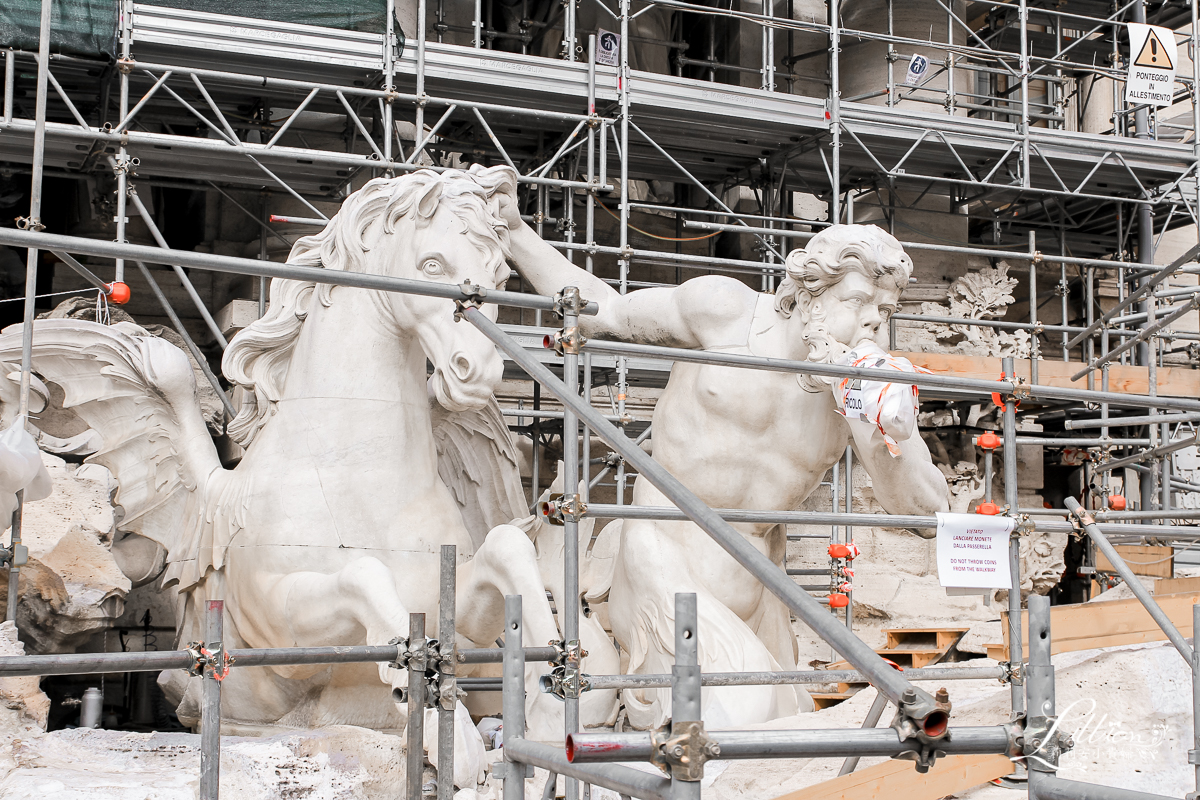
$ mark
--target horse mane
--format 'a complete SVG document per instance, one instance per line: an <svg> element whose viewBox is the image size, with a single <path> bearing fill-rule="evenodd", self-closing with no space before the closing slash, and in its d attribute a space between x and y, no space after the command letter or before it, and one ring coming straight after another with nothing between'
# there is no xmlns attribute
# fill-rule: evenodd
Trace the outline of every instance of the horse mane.
<svg viewBox="0 0 1200 800"><path fill-rule="evenodd" d="M498 191L516 192L516 173L508 167L485 168L474 164L468 172L460 170L420 170L398 178L376 178L348 197L321 233L300 238L289 253L288 264L360 272L371 262L365 258L383 238L395 232L398 221L412 215L428 221L440 208L447 208L464 226L464 235L481 248L496 272L508 275L508 226L498 214ZM333 284L273 278L270 285L267 314L241 331L226 349L221 366L226 377L244 390L239 410L227 429L231 439L246 448L273 414L283 392L294 348L314 300L327 307L332 303Z"/></svg>

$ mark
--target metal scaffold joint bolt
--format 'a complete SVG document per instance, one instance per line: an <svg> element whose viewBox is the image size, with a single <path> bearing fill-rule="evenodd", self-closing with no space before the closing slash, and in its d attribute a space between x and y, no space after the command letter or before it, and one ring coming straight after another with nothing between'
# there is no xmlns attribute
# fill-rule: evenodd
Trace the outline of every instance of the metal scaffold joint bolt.
<svg viewBox="0 0 1200 800"><path fill-rule="evenodd" d="M702 780L704 776L704 765L707 761L720 755L720 745L709 737L702 721L675 722L651 733L653 752L651 762L669 776L677 780L695 782Z"/></svg>

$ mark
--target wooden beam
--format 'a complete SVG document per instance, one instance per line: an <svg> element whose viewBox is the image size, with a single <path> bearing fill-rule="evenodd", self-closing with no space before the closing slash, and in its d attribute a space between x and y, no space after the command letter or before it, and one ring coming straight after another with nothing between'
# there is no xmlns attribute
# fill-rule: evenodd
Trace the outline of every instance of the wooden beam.
<svg viewBox="0 0 1200 800"><path fill-rule="evenodd" d="M1114 549L1127 563L1135 575L1162 578L1171 578L1173 574L1173 564L1174 548L1169 546L1116 545ZM1113 573L1117 571L1105 556L1097 549L1095 556L1096 562L1095 567L1099 572Z"/></svg>
<svg viewBox="0 0 1200 800"><path fill-rule="evenodd" d="M907 358L914 364L938 373L977 379L997 380L1002 373L1001 358L937 353L896 352L895 355ZM1158 395L1195 398L1200 395L1200 371L1174 367L1162 367L1157 370ZM1065 362L1047 359L1038 362L1039 384L1049 386L1087 389L1087 377L1074 382L1069 379L1085 365L1079 362ZM1115 364L1110 367L1109 379L1110 391L1129 394L1148 394L1149 382L1146 368ZM1015 364L1017 375L1030 381L1030 363L1028 359L1017 359Z"/></svg>
<svg viewBox="0 0 1200 800"><path fill-rule="evenodd" d="M936 800L965 791L1011 773L1015 767L1012 762L1004 755L951 755L938 760L928 772L923 774L916 771L914 762L906 760L892 760L869 767L780 796L774 800L873 800L884 797L894 800Z"/></svg>
<svg viewBox="0 0 1200 800"><path fill-rule="evenodd" d="M1166 640L1166 636L1135 597L1123 600L1105 601L1051 607L1052 654ZM1200 602L1200 591L1159 596L1156 601L1185 638L1192 636L1192 605ZM1001 611L1001 625L1005 641L1003 645L987 645L989 656L1002 661L1008 661L1008 613ZM1028 634L1028 612L1022 612L1022 628ZM1024 634L1025 654L1028 655L1028 637Z"/></svg>
<svg viewBox="0 0 1200 800"><path fill-rule="evenodd" d="M1170 578L1158 581L1154 584L1154 591L1155 595L1164 595L1193 592L1200 593L1200 577L1185 577L1181 578Z"/></svg>

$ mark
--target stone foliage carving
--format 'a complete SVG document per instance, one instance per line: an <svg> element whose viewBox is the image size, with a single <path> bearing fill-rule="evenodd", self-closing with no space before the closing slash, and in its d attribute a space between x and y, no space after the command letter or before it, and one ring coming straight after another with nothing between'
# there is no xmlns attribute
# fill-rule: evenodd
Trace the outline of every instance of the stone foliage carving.
<svg viewBox="0 0 1200 800"><path fill-rule="evenodd" d="M988 267L965 275L955 280L950 287L947 305L929 302L921 303L921 313L926 315L970 319L1001 319L1014 301L1012 290L1019 284L1016 279L1008 277L1009 265L1001 260L995 268ZM1030 336L1026 330L1009 332L983 326L930 323L908 335L915 337L916 349L927 352L946 352L995 357L1010 356L1016 358L1029 358Z"/></svg>

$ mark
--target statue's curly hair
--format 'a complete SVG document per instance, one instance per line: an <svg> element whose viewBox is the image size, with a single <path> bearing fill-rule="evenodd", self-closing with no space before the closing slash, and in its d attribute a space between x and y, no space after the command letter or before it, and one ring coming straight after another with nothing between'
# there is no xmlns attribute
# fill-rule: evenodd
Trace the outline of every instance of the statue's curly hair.
<svg viewBox="0 0 1200 800"><path fill-rule="evenodd" d="M912 261L894 237L875 225L834 225L816 234L804 249L789 252L785 265L786 276L778 287L775 298L775 309L785 317L790 317L800 298L801 293L816 298L853 268L877 284L886 278L902 289L907 283L913 269Z"/></svg>

